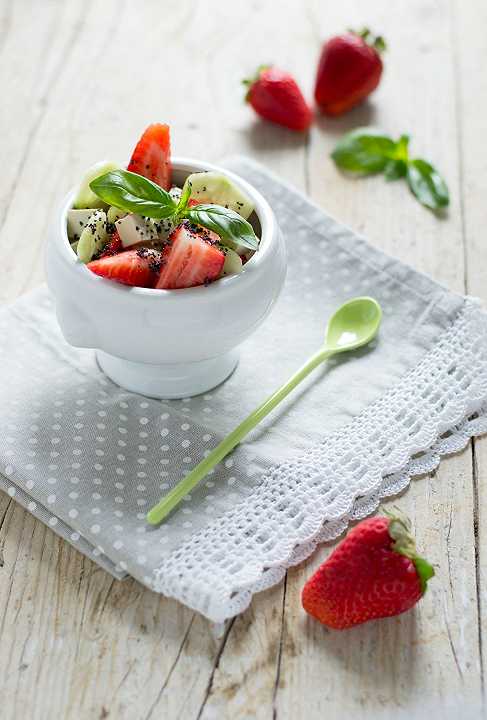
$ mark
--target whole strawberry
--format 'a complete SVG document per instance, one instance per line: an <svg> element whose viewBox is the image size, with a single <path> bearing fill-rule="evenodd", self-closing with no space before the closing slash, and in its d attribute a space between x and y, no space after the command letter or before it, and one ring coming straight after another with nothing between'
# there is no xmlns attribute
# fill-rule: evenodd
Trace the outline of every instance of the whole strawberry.
<svg viewBox="0 0 487 720"><path fill-rule="evenodd" d="M409 609L418 602L426 590L427 582L434 574L432 566L417 554L414 540L410 533L410 521L399 513L388 517L377 517L364 520L351 530L346 537L306 583L302 593L302 604L304 609L323 624L336 629L343 629L375 619L399 614Z"/></svg>
<svg viewBox="0 0 487 720"><path fill-rule="evenodd" d="M244 80L243 83L248 89L245 99L261 117L267 120L297 131L303 131L309 128L312 120L312 112L305 100L295 80L290 74L272 66L259 66L255 76L251 79Z"/></svg>
<svg viewBox="0 0 487 720"><path fill-rule="evenodd" d="M342 114L361 102L377 87L380 81L383 69L383 65L380 53L385 50L385 43L382 37L373 37L367 28L358 33L350 31L342 35L331 38L323 45L318 67L315 89L315 100L324 113L334 116Z"/></svg>

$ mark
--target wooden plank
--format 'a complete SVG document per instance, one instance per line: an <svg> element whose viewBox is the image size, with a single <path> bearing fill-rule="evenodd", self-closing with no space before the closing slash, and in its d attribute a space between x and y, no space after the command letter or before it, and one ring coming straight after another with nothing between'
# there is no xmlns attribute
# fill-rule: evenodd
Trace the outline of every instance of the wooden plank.
<svg viewBox="0 0 487 720"><path fill-rule="evenodd" d="M483 150L485 130L487 123L487 78L485 73L478 73L475 69L487 59L487 39L484 31L487 21L487 6L481 2L466 4L453 0L452 35L454 43L457 80L457 115L459 119L459 145L461 149L462 197L466 262L466 283L469 294L481 298L485 306L487 302L487 250L484 236L487 223L487 208L483 199L485 192L485 178L487 174L487 156ZM477 585L477 601L480 620L479 631L479 643L481 650L481 666L483 674L483 690L485 694L486 641L487 633L487 537L485 522L487 502L487 437L474 440L472 455L475 502L474 507L474 519Z"/></svg>
<svg viewBox="0 0 487 720"><path fill-rule="evenodd" d="M22 0L17 3L4 5L2 60L0 67L0 84L3 93L2 112L0 116L0 135L3 140L0 150L1 173L0 182L0 256L2 271L2 281L0 285L0 302L12 299L29 288L39 284L43 275L42 250L56 201L56 194L62 186L67 146L59 140L66 135L65 129L60 133L59 122L50 124L51 113L58 121L65 117L62 101L55 102L56 92L62 84L65 69L75 54L77 38L81 36L85 17L82 2L40 4ZM73 84L70 94L74 102Z"/></svg>
<svg viewBox="0 0 487 720"><path fill-rule="evenodd" d="M263 4L249 23L245 22L240 35L221 53L221 61L228 63L229 70L221 79L220 107L226 115L227 127L238 128L238 135L232 134L228 152L241 152L254 157L299 189L307 191L307 137L256 120L249 109L242 104L232 85L245 72L253 71L259 63L271 60L285 68L292 68L304 89L310 92L309 58L313 40L313 30L303 13L299 2L280 3L277 15L273 4ZM284 584L253 599L252 606L232 623L210 682L207 697L201 708L201 720L230 717L235 720L246 718L268 718L271 714L275 692L283 619ZM235 9L232 4L228 10L228 20L234 17ZM289 28L293 28L293 42L289 43ZM230 104L227 97L235 98ZM246 57L252 60L245 65Z"/></svg>
<svg viewBox="0 0 487 720"><path fill-rule="evenodd" d="M322 120L313 135L309 151L311 195L335 215L368 236L375 245L427 272L456 291L464 288L460 184L450 26L447 3L400 2L401 10L394 14L385 1L365 6L345 1L326 10L317 2L308 4L310 20L325 36L362 18L389 41L386 71L380 90L369 103L340 120ZM296 654L282 653L276 704L277 718L293 718L305 697L309 717L422 717L426 707L435 716L465 706L476 718L481 699L480 659L478 646L474 538L472 522L474 501L470 450L444 462L436 475L416 481L397 503L412 519L421 545L427 549L438 571L431 591L414 613L340 634L323 629L305 618L300 605L300 591L305 581L332 548L317 553L312 563L289 573L284 619L283 646L292 645ZM412 148L440 167L452 189L452 205L448 220L440 221L409 197L404 183L385 184L383 179L351 180L341 178L328 157L339 135L352 127L372 123L395 135L408 131L413 135Z"/></svg>

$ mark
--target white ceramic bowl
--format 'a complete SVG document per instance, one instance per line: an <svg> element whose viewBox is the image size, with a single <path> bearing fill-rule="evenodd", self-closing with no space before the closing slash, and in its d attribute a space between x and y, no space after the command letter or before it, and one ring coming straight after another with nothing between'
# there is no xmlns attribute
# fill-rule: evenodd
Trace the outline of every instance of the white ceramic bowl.
<svg viewBox="0 0 487 720"><path fill-rule="evenodd" d="M286 258L282 235L270 206L258 191L237 175L207 163L189 159L173 158L173 182L181 186L188 174L198 171L217 170L226 174L252 198L256 209L250 219L261 239L259 249L245 265L241 274L221 279L209 285L177 290L158 290L126 286L97 276L78 261L69 244L66 226L66 215L73 202L74 191L70 192L63 202L49 237L46 262L48 284L56 302L57 317L64 336L71 345L96 349L98 361L102 369L114 382L131 391L158 398L180 398L204 392L224 381L234 369L238 360L238 347L265 319L277 299L285 278Z"/></svg>

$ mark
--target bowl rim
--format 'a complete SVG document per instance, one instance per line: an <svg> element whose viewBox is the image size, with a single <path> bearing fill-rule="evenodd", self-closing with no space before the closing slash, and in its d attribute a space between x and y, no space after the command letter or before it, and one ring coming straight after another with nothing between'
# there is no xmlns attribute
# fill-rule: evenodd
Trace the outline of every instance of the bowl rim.
<svg viewBox="0 0 487 720"><path fill-rule="evenodd" d="M217 171L227 176L247 194L251 197L254 203L254 211L258 217L261 229L261 236L259 248L244 266L241 273L218 279L207 286L197 286L189 288L169 289L146 288L124 285L94 274L82 263L77 258L70 245L67 230L67 212L72 206L76 188L71 189L62 202L61 209L58 220L60 232L55 232L55 241L62 254L63 261L77 273L82 275L87 283L96 284L97 289L109 292L148 298L157 298L161 301L178 296L192 298L202 296L207 300L219 293L235 289L236 282L242 284L252 280L259 274L273 246L278 240L278 232L276 219L268 202L256 188L237 174L213 163L185 157L176 156L171 159L172 168L187 173L206 171Z"/></svg>

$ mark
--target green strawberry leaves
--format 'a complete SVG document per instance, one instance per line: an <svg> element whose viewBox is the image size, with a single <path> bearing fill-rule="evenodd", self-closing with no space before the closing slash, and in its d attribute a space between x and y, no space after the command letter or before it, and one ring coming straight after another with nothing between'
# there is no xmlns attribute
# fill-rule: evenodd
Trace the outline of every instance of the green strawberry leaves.
<svg viewBox="0 0 487 720"><path fill-rule="evenodd" d="M242 83L246 89L246 93L244 99L245 102L249 102L250 96L250 92L252 87L259 79L262 72L270 68L272 66L269 64L262 64L258 66L258 67L255 73L252 77L243 79Z"/></svg>
<svg viewBox="0 0 487 720"><path fill-rule="evenodd" d="M411 532L411 521L395 506L392 512L384 510L384 514L389 518L388 532L393 541L392 548L394 551L410 559L413 563L417 572L422 594L426 592L428 580L432 578L435 574L434 568L428 561L417 554L416 546L414 538Z"/></svg>
<svg viewBox="0 0 487 720"><path fill-rule="evenodd" d="M223 243L236 244L252 250L258 249L259 241L250 223L233 210L214 204L202 204L191 207L188 206L191 193L191 183L185 183L181 197L177 204L168 192L153 182L138 174L123 170L116 170L105 174L90 182L90 189L99 197L110 205L129 212L137 213L145 217L157 219L172 219L175 225L185 219L215 232L220 236Z"/></svg>
<svg viewBox="0 0 487 720"><path fill-rule="evenodd" d="M435 574L434 569L430 563L423 558L419 556L412 557L412 559L418 575L420 583L422 594L426 592L428 580L430 580Z"/></svg>
<svg viewBox="0 0 487 720"><path fill-rule="evenodd" d="M359 31L356 31L352 29L348 29L349 33L356 35L364 40L365 43L376 50L379 54L383 52L387 49L386 43L383 37L379 35L375 37L372 33L369 28L365 27Z"/></svg>
<svg viewBox="0 0 487 720"><path fill-rule="evenodd" d="M432 210L436 211L446 208L449 203L449 193L446 183L435 168L423 159L409 159L409 136L403 134L397 141L373 128L358 128L344 135L334 149L331 156L338 167L347 172L364 175L383 173L387 181L391 181L406 178L411 191L420 203Z"/></svg>

